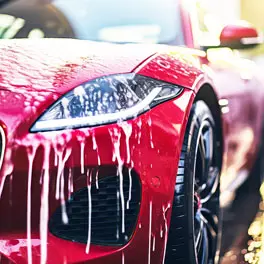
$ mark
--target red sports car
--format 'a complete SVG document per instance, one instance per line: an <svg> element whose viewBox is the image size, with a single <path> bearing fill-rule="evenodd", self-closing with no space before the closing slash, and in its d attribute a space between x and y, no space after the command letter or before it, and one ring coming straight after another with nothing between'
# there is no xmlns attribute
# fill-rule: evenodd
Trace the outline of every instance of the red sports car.
<svg viewBox="0 0 264 264"><path fill-rule="evenodd" d="M232 193L247 177L256 161L261 142L264 100L264 88L254 74L254 65L228 52L228 58L216 56L211 48L225 47L236 48L247 48L256 45L260 40L256 30L248 25L225 26L222 31L219 46L197 49L196 15L177 1L141 1L127 3L119 2L118 9L109 8L117 1L105 1L100 10L95 9L100 1L92 1L86 9L79 8L80 16L72 17L73 24L91 9L90 30L79 38L88 38L94 32L89 39L116 42L154 42L184 45L188 48L160 45L136 44L110 44L90 41L57 39L29 40L0 40L0 51L0 246L1 260L15 263L127 263L202 263L217 263L221 222L220 205L220 193L225 197ZM1 31L1 36L6 39L23 29L22 18L13 18L13 23ZM2 10L2 16L10 17L15 3ZM30 37L40 34L40 29L30 29ZM75 35L82 29L81 23L76 23ZM63 6L63 1L54 1L59 6ZM65 11L71 1L65 1ZM46 25L53 28L51 19ZM40 7L53 8L50 4ZM31 10L29 6L23 10Z"/></svg>

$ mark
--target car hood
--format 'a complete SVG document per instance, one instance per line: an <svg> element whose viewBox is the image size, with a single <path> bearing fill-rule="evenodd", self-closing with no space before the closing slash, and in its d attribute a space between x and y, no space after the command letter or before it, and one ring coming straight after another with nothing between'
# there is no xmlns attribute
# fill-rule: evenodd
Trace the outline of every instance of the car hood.
<svg viewBox="0 0 264 264"><path fill-rule="evenodd" d="M18 40L0 40L0 126L3 122L12 132L23 123L23 128L18 129L22 133L28 130L28 126L46 109L63 94L83 83L95 78L106 75L131 72L139 65L149 57L155 53L154 48L145 46L128 44L129 45L120 45L68 39L45 39L35 40L22 39Z"/></svg>
<svg viewBox="0 0 264 264"><path fill-rule="evenodd" d="M62 94L84 82L105 75L130 72L135 68L143 61L155 53L154 48L149 48L149 46L134 45L130 44L126 45L120 45L96 42L75 40L71 39L51 39L31 40L24 39L20 40L0 40L0 89L12 91L17 93L40 92L42 91Z"/></svg>
<svg viewBox="0 0 264 264"><path fill-rule="evenodd" d="M200 73L192 62L194 58L189 50L169 47L165 45L160 45L126 44L122 45L69 39L45 39L35 40L23 39L21 40L0 40L0 126L3 122L11 131L18 131L22 134L27 132L32 123L53 103L63 94L92 79L107 75L114 74L135 72L140 74L169 82L177 82L176 84L191 88L197 76ZM165 56L157 54L165 54L170 53Z"/></svg>

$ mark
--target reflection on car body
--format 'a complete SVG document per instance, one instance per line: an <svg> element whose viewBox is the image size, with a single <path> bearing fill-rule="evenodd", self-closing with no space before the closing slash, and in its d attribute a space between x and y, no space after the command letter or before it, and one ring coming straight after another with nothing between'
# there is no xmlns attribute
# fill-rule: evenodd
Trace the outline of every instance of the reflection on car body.
<svg viewBox="0 0 264 264"><path fill-rule="evenodd" d="M117 1L59 0L47 3L21 0L5 6L1 9L0 23L0 44L0 122L4 136L1 152L4 156L0 174L0 215L0 253L15 263L78 263L82 262L95 263L212 263L218 259L218 245L220 205L220 192L226 200L230 199L238 187L249 175L257 159L262 134L264 97L263 84L256 78L254 64L235 55L230 48L251 48L258 38L257 30L248 25L231 25L223 30L217 46L201 44L199 39L208 33L205 26L201 27L197 6L190 4L188 10L182 1L172 0ZM9 40L13 38L30 38L26 40ZM251 42L243 43L244 38L251 38ZM229 29L233 36L224 35ZM71 40L62 38L74 38L82 40Z"/></svg>

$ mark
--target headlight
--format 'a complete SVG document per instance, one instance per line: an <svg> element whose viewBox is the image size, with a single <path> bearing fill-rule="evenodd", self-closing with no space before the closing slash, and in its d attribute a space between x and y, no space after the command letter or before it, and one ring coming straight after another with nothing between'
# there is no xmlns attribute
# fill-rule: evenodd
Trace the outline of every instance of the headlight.
<svg viewBox="0 0 264 264"><path fill-rule="evenodd" d="M98 78L77 87L63 96L44 113L35 123L31 128L31 132L47 131L71 128L76 128L106 124L128 119L133 118L159 103L177 96L181 92L182 88L178 86L135 74L121 74Z"/></svg>

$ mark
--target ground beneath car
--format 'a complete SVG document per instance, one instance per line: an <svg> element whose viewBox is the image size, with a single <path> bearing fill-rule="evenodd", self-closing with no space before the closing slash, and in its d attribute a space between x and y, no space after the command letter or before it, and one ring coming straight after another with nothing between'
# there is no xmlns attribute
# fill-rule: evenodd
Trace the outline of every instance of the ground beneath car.
<svg viewBox="0 0 264 264"><path fill-rule="evenodd" d="M223 233L222 243L221 264L244 264L248 263L253 264L259 264L264 263L264 201L262 201L258 184L256 180L250 179L240 188L232 205L224 210Z"/></svg>

